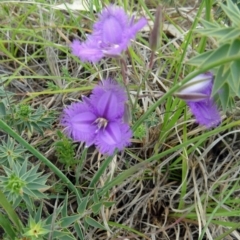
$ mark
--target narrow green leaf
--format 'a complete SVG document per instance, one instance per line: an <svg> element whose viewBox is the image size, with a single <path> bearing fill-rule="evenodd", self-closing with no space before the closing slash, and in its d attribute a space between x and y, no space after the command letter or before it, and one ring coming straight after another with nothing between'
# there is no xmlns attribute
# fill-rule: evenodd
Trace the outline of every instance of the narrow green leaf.
<svg viewBox="0 0 240 240"><path fill-rule="evenodd" d="M53 230L52 239L65 240L76 240L76 239L75 237L70 234L72 233L60 231L55 230L54 232Z"/></svg>
<svg viewBox="0 0 240 240"><path fill-rule="evenodd" d="M232 227L232 228L228 230L219 236L213 239L216 240L220 240L225 239L225 237L229 236L234 230L235 232L235 230L240 228L240 223L238 222L239 223L234 223L226 222L224 226L224 224L222 221L222 225L225 227ZM212 223L215 224L220 225L221 223L221 222L213 220L212 219Z"/></svg>
<svg viewBox="0 0 240 240"><path fill-rule="evenodd" d="M205 53L199 55L190 59L188 62L188 64L197 66L200 68L209 64L213 64L214 62L218 62L219 60L220 59L226 57L227 54L229 50L230 45L228 44L224 44L216 50L209 51Z"/></svg>
<svg viewBox="0 0 240 240"><path fill-rule="evenodd" d="M5 106L3 102L0 102L0 118L4 117L6 114L6 110Z"/></svg>
<svg viewBox="0 0 240 240"><path fill-rule="evenodd" d="M93 198L94 203L98 203L99 201L99 199L96 189L94 189L94 193Z"/></svg>
<svg viewBox="0 0 240 240"><path fill-rule="evenodd" d="M220 60L218 59L225 58L227 54L228 55L229 50L230 46L230 44L225 44L221 46L217 49L212 51L212 54L207 58L203 62L199 67L199 68L204 67L211 64L215 62L217 62Z"/></svg>
<svg viewBox="0 0 240 240"><path fill-rule="evenodd" d="M77 234L77 236L80 240L84 240L84 237L80 224L77 222L74 223L74 228Z"/></svg>
<svg viewBox="0 0 240 240"><path fill-rule="evenodd" d="M201 22L203 24L204 28L209 29L213 29L220 28L219 24L218 24L215 22L205 21L207 20L202 19ZM202 30L203 29L198 29L196 30L197 32Z"/></svg>
<svg viewBox="0 0 240 240"><path fill-rule="evenodd" d="M205 29L199 29L198 32L202 34L207 36L211 36L216 37L221 39L225 36L229 34L233 31L237 29L233 28L217 28L219 29L213 28L209 28ZM239 36L239 31L238 34Z"/></svg>
<svg viewBox="0 0 240 240"><path fill-rule="evenodd" d="M90 217L85 217L85 219L83 219L87 222L86 223L95 228L102 229L102 230L106 230L106 228L101 224L92 218Z"/></svg>
<svg viewBox="0 0 240 240"><path fill-rule="evenodd" d="M240 39L235 39L230 45L229 50L227 54L227 56L228 56L232 57L231 56L239 54L240 50Z"/></svg>
<svg viewBox="0 0 240 240"><path fill-rule="evenodd" d="M93 177L91 183L89 185L89 189L93 188L99 180L102 175L109 165L112 160L114 156L114 155L111 156L106 158L104 162L101 165L101 166Z"/></svg>
<svg viewBox="0 0 240 240"><path fill-rule="evenodd" d="M82 215L86 210L89 199L89 196L85 196L87 197L83 198L82 202L78 205L78 210L77 208L78 213Z"/></svg>
<svg viewBox="0 0 240 240"><path fill-rule="evenodd" d="M61 211L62 217L67 217L68 216L67 212L68 210L67 211L68 207L68 194L67 192L65 199L64 198L64 203Z"/></svg>
<svg viewBox="0 0 240 240"><path fill-rule="evenodd" d="M40 222L41 218L43 205L43 200L40 204L40 206L38 208L36 215L35 214L34 219L36 222Z"/></svg>
<svg viewBox="0 0 240 240"><path fill-rule="evenodd" d="M227 78L230 74L230 70L228 68L226 72L225 71L224 65L220 66L222 67L219 67L216 73L216 74L213 87L212 94L213 95L217 94L218 92L224 84L225 83L227 82Z"/></svg>
<svg viewBox="0 0 240 240"><path fill-rule="evenodd" d="M0 191L0 196L1 202L0 200L0 205L6 212L9 217L16 227L19 232L21 232L22 228L21 223L17 215L12 207L6 198L4 194Z"/></svg>
<svg viewBox="0 0 240 240"><path fill-rule="evenodd" d="M229 199L230 195L239 188L239 180L237 180L230 190L218 203L218 204L211 213L207 221L199 238L199 240L202 240L204 238L205 234L206 231L208 227L212 220L218 216L218 211L223 205L226 200ZM239 210L237 211L230 211L223 209L227 212L224 214L220 213L219 215L220 217L235 216L239 216Z"/></svg>
<svg viewBox="0 0 240 240"><path fill-rule="evenodd" d="M103 205L103 203L101 202L95 204L91 206L93 207L91 207L94 214L98 214L100 210Z"/></svg>
<svg viewBox="0 0 240 240"><path fill-rule="evenodd" d="M234 61L231 65L230 69L231 69L232 82L232 86L230 86L235 88L232 88L236 91L233 91L237 94L235 95L238 95L240 87L240 60L238 60Z"/></svg>
<svg viewBox="0 0 240 240"><path fill-rule="evenodd" d="M61 220L61 226L62 228L66 228L68 227L73 223L79 219L80 219L81 215L79 214L75 214L77 215L72 215L67 217L63 217Z"/></svg>
<svg viewBox="0 0 240 240"><path fill-rule="evenodd" d="M233 29L224 35L223 36L220 40L220 42L228 41L238 38L240 35L240 30L235 28Z"/></svg>
<svg viewBox="0 0 240 240"><path fill-rule="evenodd" d="M103 201L103 205L108 208L114 205L116 202L110 201L105 201L104 203Z"/></svg>
<svg viewBox="0 0 240 240"><path fill-rule="evenodd" d="M224 227L236 227L236 226L240 227L240 223L238 222L239 223L226 221L212 220L212 223L218 225L220 225Z"/></svg>
<svg viewBox="0 0 240 240"><path fill-rule="evenodd" d="M5 217L0 213L0 225L4 230L5 232L11 240L14 240L16 236L16 233L13 231L11 222Z"/></svg>
<svg viewBox="0 0 240 240"><path fill-rule="evenodd" d="M227 6L222 3L220 3L220 5L223 10L229 18L234 24L235 26L239 26L240 24L240 12L238 8L235 4L233 4L232 0L228 0L227 2Z"/></svg>
<svg viewBox="0 0 240 240"><path fill-rule="evenodd" d="M222 108L223 106L223 111L226 111L229 104L230 94L229 86L226 82L221 89L220 92L219 97L221 102Z"/></svg>

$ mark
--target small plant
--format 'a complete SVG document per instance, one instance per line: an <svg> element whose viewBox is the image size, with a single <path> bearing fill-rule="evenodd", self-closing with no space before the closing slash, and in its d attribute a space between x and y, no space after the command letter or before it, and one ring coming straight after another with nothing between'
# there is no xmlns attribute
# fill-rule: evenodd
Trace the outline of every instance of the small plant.
<svg viewBox="0 0 240 240"><path fill-rule="evenodd" d="M141 139L145 137L146 135L146 128L144 124L141 124L136 130L134 133L134 137L138 139Z"/></svg>
<svg viewBox="0 0 240 240"><path fill-rule="evenodd" d="M65 165L66 167L67 168L76 165L76 161L74 157L75 155L75 150L74 152L75 146L73 143L73 141L68 138L63 134L59 131L57 131L57 136L58 134L59 139L55 144L56 154L58 158L58 161Z"/></svg>
<svg viewBox="0 0 240 240"><path fill-rule="evenodd" d="M12 169L6 168L8 167L3 166L3 169L6 175L7 176L0 176L0 187L10 202L12 202L15 207L19 205L22 199L30 209L33 209L33 204L32 199L39 199L48 197L42 192L50 188L45 184L49 175L42 175L42 173L38 172L39 165L32 167L28 170L28 162L29 161L25 160L22 165L20 162L15 162L12 167Z"/></svg>
<svg viewBox="0 0 240 240"><path fill-rule="evenodd" d="M49 81L48 83L47 81L47 88L50 90L54 91L55 90L59 90L60 88L54 83Z"/></svg>
<svg viewBox="0 0 240 240"><path fill-rule="evenodd" d="M2 141L0 147L0 164L5 166L8 167L12 168L13 166L16 162L20 162L22 163L32 155L26 153L26 149L24 149L21 145L16 143L12 138L8 137L7 141Z"/></svg>
<svg viewBox="0 0 240 240"><path fill-rule="evenodd" d="M37 223L31 216L29 219L28 225L25 229L24 237L28 237L32 240L37 240L44 239L43 236L50 232L49 230L44 227L46 221L39 220Z"/></svg>
<svg viewBox="0 0 240 240"><path fill-rule="evenodd" d="M4 116L4 120L11 126L16 128L19 133L26 131L27 134L30 138L34 132L36 132L42 135L43 135L44 128L45 129L50 128L55 118L54 117L54 112L50 112L44 109L41 106L35 110L30 106L26 104L20 104L14 105L13 101L12 103L11 101L11 107L7 108L6 106L7 104L7 100L6 103L2 107L5 111L6 112L2 115Z"/></svg>

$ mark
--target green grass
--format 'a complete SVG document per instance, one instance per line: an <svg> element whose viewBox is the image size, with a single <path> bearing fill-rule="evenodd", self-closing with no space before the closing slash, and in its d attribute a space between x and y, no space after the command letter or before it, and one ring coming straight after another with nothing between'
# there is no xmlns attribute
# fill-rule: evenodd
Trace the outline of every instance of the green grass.
<svg viewBox="0 0 240 240"><path fill-rule="evenodd" d="M165 29L161 34L161 43L155 54L155 60L152 70L148 68L151 52L148 44L156 7L156 2L138 1L115 1L137 17L144 15L149 21L148 26L142 30L131 44L125 58L127 62L129 84L127 88L130 99L132 118L131 126L134 131L143 130L141 137L132 139L132 145L111 157L103 156L93 147L87 149L79 142L72 149L66 144L66 151L74 149L76 165L69 167L69 159L64 160L64 153L60 160L55 145L65 148L64 141L60 143L58 131L62 131L59 121L63 107L80 100L82 95L88 96L93 88L100 80L111 76L119 82L124 82L119 60L107 58L96 64L84 63L70 53L69 43L74 39L85 39L97 17L93 7L100 11L102 5L108 5L109 1L92 1L88 11L73 11L69 8L62 10L54 9L55 1L37 0L33 2L0 1L0 71L2 87L0 91L0 126L3 142L8 134L25 149L25 154L31 154L27 160L29 169L39 164L41 172L50 173L47 184L50 189L40 189L44 197L39 199L29 198L35 209L31 209L25 202L10 203L0 181L0 193L7 198L1 205L2 212L6 212L6 216L0 216L0 225L5 233L0 239L12 239L16 236L20 239L31 234L31 230L36 228L38 235L29 239L119 239L123 238L136 239L156 239L221 239L238 237L240 203L238 199L239 183L239 164L238 157L239 121L233 120L234 116L226 117L222 112L223 124L213 129L206 129L196 124L186 104L174 96L175 92L185 83L200 73L230 62L235 57L229 57L204 65L200 68L191 65L189 58L212 48L206 36L199 39L199 34L195 30L204 14L206 20L212 20L213 1L203 1L195 8L187 8L193 1L171 3L162 0L164 24L171 24L182 34L182 38L177 40ZM51 127L42 123L37 125L29 114L25 120L28 126L19 132L17 127L22 116L18 111L23 104L31 107L34 111L41 106L43 118ZM5 168L0 167L1 177L6 175ZM12 227L8 227L10 222L14 223ZM51 114L56 117L51 121Z"/></svg>

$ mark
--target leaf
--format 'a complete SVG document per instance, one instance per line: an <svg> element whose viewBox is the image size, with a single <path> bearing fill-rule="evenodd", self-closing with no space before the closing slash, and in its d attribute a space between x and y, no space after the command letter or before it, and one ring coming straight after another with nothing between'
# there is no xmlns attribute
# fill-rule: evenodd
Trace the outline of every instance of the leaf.
<svg viewBox="0 0 240 240"><path fill-rule="evenodd" d="M67 212L68 204L68 193L67 191L66 197L65 197L63 206L61 211L62 217L67 217L68 216Z"/></svg>
<svg viewBox="0 0 240 240"><path fill-rule="evenodd" d="M237 60L232 63L230 68L231 70L232 83L231 86L236 94L238 95L238 94L240 87L240 60ZM229 82L230 84L230 81Z"/></svg>
<svg viewBox="0 0 240 240"><path fill-rule="evenodd" d="M84 240L84 236L80 225L77 221L76 223L75 221L74 228L77 234L77 236L80 240Z"/></svg>
<svg viewBox="0 0 240 240"><path fill-rule="evenodd" d="M229 51L227 55L227 56L231 56L236 55L240 52L240 39L235 39L230 45Z"/></svg>
<svg viewBox="0 0 240 240"><path fill-rule="evenodd" d="M60 231L55 230L54 232L53 230L52 237L51 239L66 240L76 240L76 239L75 237L70 234L72 233Z"/></svg>
<svg viewBox="0 0 240 240"><path fill-rule="evenodd" d="M96 189L94 189L94 193L93 198L94 203L98 203L99 201L99 199Z"/></svg>
<svg viewBox="0 0 240 240"><path fill-rule="evenodd" d="M97 203L92 206L92 210L94 214L98 214L100 210L103 205L103 204L104 203L101 202Z"/></svg>
<svg viewBox="0 0 240 240"><path fill-rule="evenodd" d="M204 28L215 29L220 27L219 24L218 24L215 22L210 22L203 19L201 21L202 25L203 23ZM201 30L203 29L201 29L195 31L199 32L197 31Z"/></svg>
<svg viewBox="0 0 240 240"><path fill-rule="evenodd" d="M78 205L78 210L77 208L78 213L82 215L85 211L88 203L89 198L88 200L89 196L85 196L87 197L83 198L82 202Z"/></svg>
<svg viewBox="0 0 240 240"><path fill-rule="evenodd" d="M102 203L104 204L103 205L108 208L114 205L116 203L112 201L106 201Z"/></svg>
<svg viewBox="0 0 240 240"><path fill-rule="evenodd" d="M221 38L225 36L230 32L236 29L234 28L217 28L219 29L213 28L208 28L204 29L200 29L196 32L203 34L207 36L211 36L219 38Z"/></svg>
<svg viewBox="0 0 240 240"><path fill-rule="evenodd" d="M88 187L89 187L89 189L93 188L97 182L98 182L102 175L109 165L114 157L114 154L113 156L107 157L101 165L101 166L92 178L90 183Z"/></svg>
<svg viewBox="0 0 240 240"><path fill-rule="evenodd" d="M43 200L40 204L40 206L36 209L38 209L36 214L34 218L34 219L36 222L40 222L42 213L43 205Z"/></svg>
<svg viewBox="0 0 240 240"><path fill-rule="evenodd" d="M201 68L205 68L215 63L219 63L220 65L221 59L229 58L229 61L231 61L231 57L235 59L236 59L236 57L239 57L240 60L240 53L239 55L240 49L240 39L236 39L230 44L231 43L226 43L220 46L218 49L210 51L206 53L201 54L195 57L194 57L187 62L191 65L199 66L197 67Z"/></svg>
<svg viewBox="0 0 240 240"><path fill-rule="evenodd" d="M227 0L227 6L221 3L220 4L221 7L226 14L229 18L234 24L235 26L239 26L240 24L240 12L237 6L238 5L233 4L232 0Z"/></svg>
<svg viewBox="0 0 240 240"><path fill-rule="evenodd" d="M1 207L5 210L8 216L17 228L19 232L21 231L22 227L21 228L21 223L17 215L8 201L3 193L0 190L0 199L1 199L0 203Z"/></svg>
<svg viewBox="0 0 240 240"><path fill-rule="evenodd" d="M97 222L97 221L90 217L85 217L85 219L83 219L87 222L86 223L95 228L100 228L98 229L106 230L106 228L101 224Z"/></svg>
<svg viewBox="0 0 240 240"><path fill-rule="evenodd" d="M214 95L218 93L218 92L224 84L225 83L227 82L227 78L230 74L230 70L228 69L226 73L225 68L224 66L221 66L216 73L216 76L214 80L213 90L212 91L212 95Z"/></svg>
<svg viewBox="0 0 240 240"><path fill-rule="evenodd" d="M79 219L80 219L81 215L79 214L75 214L77 215L74 215L62 218L61 221L61 226L62 228L66 228L68 227L73 223Z"/></svg>
<svg viewBox="0 0 240 240"><path fill-rule="evenodd" d="M0 213L0 226L4 229L5 233L9 236L7 237L11 237L9 238L13 240L14 238L15 240L16 235L17 234L13 231L11 222L5 217Z"/></svg>
<svg viewBox="0 0 240 240"><path fill-rule="evenodd" d="M240 35L240 33L239 29L235 28L234 29L228 28L232 31L229 31L229 32L225 34L225 37L223 34L223 38L220 39L220 43L221 42L232 40L239 37Z"/></svg>
<svg viewBox="0 0 240 240"><path fill-rule="evenodd" d="M1 118L5 116L6 116L6 110L5 106L3 102L0 102L0 118Z"/></svg>
<svg viewBox="0 0 240 240"><path fill-rule="evenodd" d="M216 50L214 50L204 53L192 58L188 61L188 64L197 66L201 67L217 61L219 61L219 59L226 57L227 54L229 50L230 46L230 44L224 44Z"/></svg>
<svg viewBox="0 0 240 240"><path fill-rule="evenodd" d="M222 87L220 91L222 91L219 94L219 99L220 97L221 104L223 108L223 111L227 111L226 110L229 104L227 103L229 103L230 95L229 87L227 83L225 83L223 87Z"/></svg>
<svg viewBox="0 0 240 240"><path fill-rule="evenodd" d="M221 59L225 57L226 57L227 54L229 50L230 46L230 44L225 44L223 45L216 50L214 50L210 56L201 64L201 67L211 64L214 62L219 61L219 59Z"/></svg>

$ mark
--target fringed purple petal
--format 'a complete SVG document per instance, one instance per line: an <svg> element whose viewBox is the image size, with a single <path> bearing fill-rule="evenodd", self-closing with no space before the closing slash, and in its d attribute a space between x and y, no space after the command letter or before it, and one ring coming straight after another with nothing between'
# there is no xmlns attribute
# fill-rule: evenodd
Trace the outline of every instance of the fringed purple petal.
<svg viewBox="0 0 240 240"><path fill-rule="evenodd" d="M106 25L109 20L110 20L111 24L109 24L108 23L108 28L110 25L113 27L118 27L116 28L120 31L116 34L121 36L122 33L126 28L128 24L128 20L129 18L127 14L125 12L123 8L114 5L110 5L105 8L102 11L99 15L98 21L94 24L93 28L95 33L101 35L103 40L104 32L105 28L106 29ZM105 39L109 42L112 42L107 39ZM107 30L111 30L109 27ZM113 30L111 31L115 31L115 29L111 29ZM117 42L113 42L111 43L115 43Z"/></svg>
<svg viewBox="0 0 240 240"><path fill-rule="evenodd" d="M102 39L104 43L108 44L108 43L112 45L115 44L120 44L122 40L122 37L120 33L123 31L122 27L119 22L115 17L111 16L108 19L107 18L103 24L102 35Z"/></svg>
<svg viewBox="0 0 240 240"><path fill-rule="evenodd" d="M125 90L120 84L115 81L111 79L106 79L101 82L93 89L91 97L90 97L92 101L96 103L99 102L100 97L104 95L106 92L111 93L112 96L114 96L113 99L118 99L117 100L117 102L114 100L112 104L111 105L115 107L111 107L111 111L113 111L114 112L110 115L108 115L110 118L112 120L119 117L122 117L124 112L124 107L125 103L127 100L127 95ZM113 110L116 109L116 111Z"/></svg>
<svg viewBox="0 0 240 240"><path fill-rule="evenodd" d="M119 102L126 102L128 98L127 99L127 94L123 86L122 86L116 81L110 78L103 80L96 86L94 88L92 92L92 95L98 98L103 94L106 92L111 92L115 95Z"/></svg>
<svg viewBox="0 0 240 240"><path fill-rule="evenodd" d="M131 39L135 38L136 35L138 31L142 29L147 23L147 19L143 17L144 18L140 18L136 23L132 24L128 30L127 34L127 38Z"/></svg>
<svg viewBox="0 0 240 240"><path fill-rule="evenodd" d="M197 122L202 125L204 125L208 128L216 126L221 122L221 117L217 108L217 107L214 102L213 99L208 99L208 100L196 102L187 102L187 104L190 108L192 112L195 117Z"/></svg>
<svg viewBox="0 0 240 240"><path fill-rule="evenodd" d="M96 114L92 111L92 109L89 105L84 102L79 102L81 103L75 103L69 106L63 110L62 119L61 117L61 122L60 122L63 127L65 127L64 132L75 141L82 141L86 142L87 145L91 145L92 142L95 136L97 129L96 125L93 124L97 118Z"/></svg>
<svg viewBox="0 0 240 240"><path fill-rule="evenodd" d="M110 56L112 57L120 55L123 51L127 49L131 39L135 37L136 34L147 22L145 18L141 18L138 22L134 23L134 18L130 18L125 12L123 8L111 5L103 9L103 10L99 15L99 19L93 26L93 32L84 43L80 43L80 42L76 40L72 43L71 47L74 55L78 56L82 61L89 61L94 63L98 61L105 56Z"/></svg>
<svg viewBox="0 0 240 240"><path fill-rule="evenodd" d="M132 137L132 133L128 125L126 124L121 123L120 121L115 121L117 122L110 122L106 128L105 129L101 129L98 133L95 144L96 144L102 154L106 154L111 155L113 154L115 149L122 150L127 146L130 145L130 138Z"/></svg>
<svg viewBox="0 0 240 240"><path fill-rule="evenodd" d="M118 105L118 101L115 95L109 91L107 91L101 96L99 96L99 99L97 103L97 111L99 116L106 119L111 121L116 119L119 115L118 110L119 112Z"/></svg>
<svg viewBox="0 0 240 240"><path fill-rule="evenodd" d="M76 40L73 41L71 45L72 52L75 56L79 57L82 62L87 61L95 63L99 61L104 56L102 51L98 46L98 42L97 44L98 39L96 39L92 38L92 39L89 40L89 39L85 42L81 43L80 41Z"/></svg>

